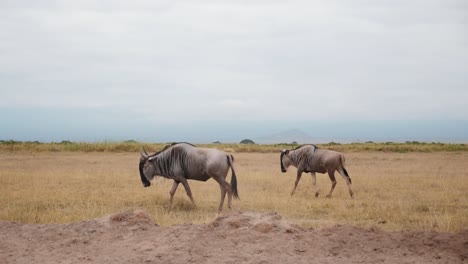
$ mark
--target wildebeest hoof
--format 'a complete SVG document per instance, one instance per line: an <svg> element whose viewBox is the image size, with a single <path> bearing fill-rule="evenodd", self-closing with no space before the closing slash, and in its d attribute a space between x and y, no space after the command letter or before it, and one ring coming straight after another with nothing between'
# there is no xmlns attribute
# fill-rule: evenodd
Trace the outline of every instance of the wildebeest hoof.
<svg viewBox="0 0 468 264"><path fill-rule="evenodd" d="M315 194L315 197L318 197L319 195L319 193L317 191Z"/></svg>
<svg viewBox="0 0 468 264"><path fill-rule="evenodd" d="M147 182L143 183L144 187L148 187L152 184L149 182L145 183Z"/></svg>
<svg viewBox="0 0 468 264"><path fill-rule="evenodd" d="M325 197L327 198L331 198L331 195L330 194Z"/></svg>

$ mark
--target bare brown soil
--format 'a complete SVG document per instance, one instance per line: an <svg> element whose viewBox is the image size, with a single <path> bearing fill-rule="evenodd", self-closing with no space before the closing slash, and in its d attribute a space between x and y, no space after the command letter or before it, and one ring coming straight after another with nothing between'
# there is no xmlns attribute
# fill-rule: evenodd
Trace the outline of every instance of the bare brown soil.
<svg viewBox="0 0 468 264"><path fill-rule="evenodd" d="M304 229L275 213L243 212L232 212L222 215L209 224L195 225L178 225L170 227L159 227L143 210L122 212L91 220L66 224L26 224L15 222L0 221L0 263L157 263L381 263L468 263L468 230L457 233L444 233L409 231L387 232L377 228L360 228L344 225L340 225L319 229Z"/></svg>

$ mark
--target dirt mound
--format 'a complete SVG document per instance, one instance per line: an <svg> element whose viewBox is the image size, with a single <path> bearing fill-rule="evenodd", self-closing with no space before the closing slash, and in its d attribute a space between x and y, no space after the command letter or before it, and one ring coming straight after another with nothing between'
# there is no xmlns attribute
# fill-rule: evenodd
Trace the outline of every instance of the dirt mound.
<svg viewBox="0 0 468 264"><path fill-rule="evenodd" d="M96 219L76 223L37 225L0 221L0 263L191 263L306 263L314 262L329 263L374 263L378 262L397 263L468 263L468 230L457 234L429 232L388 232L375 228L365 229L342 225L316 230L305 230L276 213L240 212L233 212L220 216L208 225L184 225L162 228L154 224L152 220L143 210L122 212Z"/></svg>
<svg viewBox="0 0 468 264"><path fill-rule="evenodd" d="M282 216L275 212L264 213L252 212L235 212L228 215L221 216L208 225L209 228L220 230L238 229L249 230L254 230L258 232L264 233L275 232L284 232L291 233L298 232L302 230L299 226L289 221L284 219Z"/></svg>
<svg viewBox="0 0 468 264"><path fill-rule="evenodd" d="M109 219L112 223L122 223L126 225L142 225L140 226L150 225L148 226L154 225L154 222L149 215L145 212L141 210L136 210L134 211L126 211L118 213L115 214L105 218L103 219L106 221L108 217Z"/></svg>

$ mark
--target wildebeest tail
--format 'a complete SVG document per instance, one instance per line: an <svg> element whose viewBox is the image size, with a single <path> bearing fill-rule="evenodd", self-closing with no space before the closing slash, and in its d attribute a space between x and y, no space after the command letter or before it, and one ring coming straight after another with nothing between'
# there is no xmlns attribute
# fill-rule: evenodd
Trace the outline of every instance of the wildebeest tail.
<svg viewBox="0 0 468 264"><path fill-rule="evenodd" d="M238 196L237 184L237 180L235 172L233 165L234 157L231 155L227 155L227 160L228 164L231 168L232 175L231 180L232 194L233 192L234 198L239 199L240 199L239 194Z"/></svg>
<svg viewBox="0 0 468 264"><path fill-rule="evenodd" d="M343 171L345 175L348 179L350 183L352 183L351 179L346 169L345 168L345 160L344 155L341 155L341 163L343 170Z"/></svg>
<svg viewBox="0 0 468 264"><path fill-rule="evenodd" d="M348 178L350 183L352 183L351 179L346 169L343 167L343 170L346 177L347 175L347 179Z"/></svg>

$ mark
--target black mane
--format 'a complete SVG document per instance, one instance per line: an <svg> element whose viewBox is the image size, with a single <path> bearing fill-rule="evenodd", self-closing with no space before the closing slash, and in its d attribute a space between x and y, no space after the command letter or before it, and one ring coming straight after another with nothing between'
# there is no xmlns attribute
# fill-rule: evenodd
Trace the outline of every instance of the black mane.
<svg viewBox="0 0 468 264"><path fill-rule="evenodd" d="M305 146L314 146L315 149L319 149L318 148L316 145L312 144L305 144L301 145L295 148L294 150L296 150Z"/></svg>
<svg viewBox="0 0 468 264"><path fill-rule="evenodd" d="M148 156L148 158L153 157L161 153L171 147L179 144L187 144L191 146L196 147L196 146L190 143L186 142L173 142L173 143L166 145L162 150L158 151L157 152L153 154Z"/></svg>
<svg viewBox="0 0 468 264"><path fill-rule="evenodd" d="M179 144L186 144L190 145L194 147L196 147L196 146L190 143L186 142L175 142L171 143L171 144L166 146L165 149L169 147L169 146L173 146Z"/></svg>

